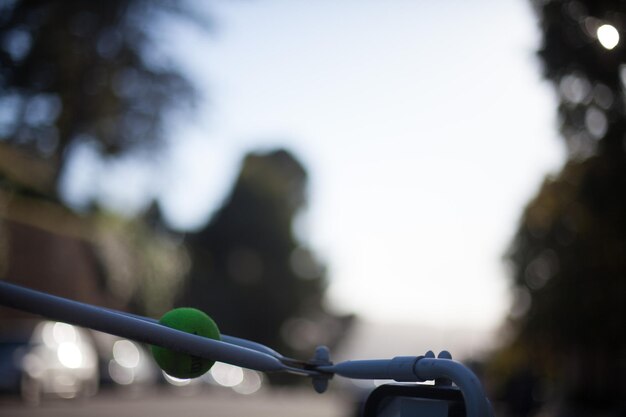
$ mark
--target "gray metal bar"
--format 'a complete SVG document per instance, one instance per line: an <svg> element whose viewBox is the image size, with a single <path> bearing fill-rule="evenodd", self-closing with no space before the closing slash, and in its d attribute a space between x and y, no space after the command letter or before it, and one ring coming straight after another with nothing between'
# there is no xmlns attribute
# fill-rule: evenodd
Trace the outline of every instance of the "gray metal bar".
<svg viewBox="0 0 626 417"><path fill-rule="evenodd" d="M0 304L26 311L53 319L101 331L142 342L161 346L193 355L265 372L286 371L307 374L317 374L285 365L277 358L265 352L187 333L161 325L152 320L86 304L29 289L2 281L0 281Z"/></svg>
<svg viewBox="0 0 626 417"><path fill-rule="evenodd" d="M384 379L395 380L401 382L415 382L421 380L415 375L414 368L416 362L419 358L416 356L402 356L391 359L365 360L348 361L339 363L332 365L318 366L317 369L324 372L335 373L342 376L355 379Z"/></svg>

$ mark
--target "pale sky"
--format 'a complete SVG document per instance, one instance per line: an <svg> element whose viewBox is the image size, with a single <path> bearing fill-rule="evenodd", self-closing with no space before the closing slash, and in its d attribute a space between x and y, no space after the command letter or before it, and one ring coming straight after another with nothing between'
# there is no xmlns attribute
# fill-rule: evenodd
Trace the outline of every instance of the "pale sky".
<svg viewBox="0 0 626 417"><path fill-rule="evenodd" d="M162 45L177 58L208 97L195 118L177 123L169 155L158 168L158 176L146 169L131 186L125 169L114 170L99 191L110 197L112 204L127 209L141 204L141 193L119 193L122 184L159 194L170 222L182 228L198 227L218 207L232 183L243 155L248 151L286 147L304 163L310 175L309 207L297 224L298 235L315 250L329 267L329 304L336 309L356 313L369 320L492 329L501 322L510 302L502 256L510 241L523 208L548 173L558 170L565 156L555 128L556 100L549 85L541 80L539 64L533 55L539 44L539 33L528 1L402 1L259 0L214 2L208 9L218 25L213 36L182 24L167 29ZM74 184L73 193L81 194L80 184Z"/></svg>

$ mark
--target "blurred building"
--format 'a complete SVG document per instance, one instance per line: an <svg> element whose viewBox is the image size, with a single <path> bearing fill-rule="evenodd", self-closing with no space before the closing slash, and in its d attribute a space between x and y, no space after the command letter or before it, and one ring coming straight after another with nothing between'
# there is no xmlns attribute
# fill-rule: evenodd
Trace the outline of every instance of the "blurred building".
<svg viewBox="0 0 626 417"><path fill-rule="evenodd" d="M78 215L48 196L53 186L52 167L46 160L37 159L8 146L0 144L0 245L0 277L10 282L64 297L113 308L122 308L123 304L116 300L107 289L105 272L95 250L91 220L87 217ZM0 317L4 319L26 317L26 313L0 306Z"/></svg>

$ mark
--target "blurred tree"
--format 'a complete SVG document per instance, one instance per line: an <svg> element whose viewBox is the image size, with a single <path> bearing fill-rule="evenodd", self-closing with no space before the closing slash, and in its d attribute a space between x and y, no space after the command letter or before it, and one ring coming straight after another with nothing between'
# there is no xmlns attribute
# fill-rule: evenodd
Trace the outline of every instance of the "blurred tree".
<svg viewBox="0 0 626 417"><path fill-rule="evenodd" d="M89 215L77 215L58 200L59 181L67 164L81 145L89 145L98 151L101 158L112 158L133 153L154 153L163 137L167 113L193 105L197 97L190 83L165 56L157 44L157 32L171 19L186 18L206 29L210 24L204 17L187 9L184 3L171 0L121 0L99 1L65 0L11 0L0 2L0 278L81 300L152 315L160 315L170 306L188 267L188 259L179 239L163 229L160 214L153 208L146 218L125 219L99 210L95 203Z"/></svg>
<svg viewBox="0 0 626 417"><path fill-rule="evenodd" d="M189 268L189 257L180 237L173 234L167 229L155 227L151 220L155 217L156 202L151 209L140 218L126 219L111 213L99 211L92 215L92 245L101 265L103 275L106 277L106 292L110 294L120 303L132 311L152 317L159 317L172 308L176 298L182 287Z"/></svg>
<svg viewBox="0 0 626 417"><path fill-rule="evenodd" d="M251 154L246 157L233 189L223 206L205 228L188 236L192 266L187 289L181 303L202 309L214 317L224 333L251 339L268 345L285 354L311 355L316 344L335 345L350 322L350 317L340 318L329 313L323 306L322 299L326 285L325 270L309 249L299 244L291 230L294 218L305 203L306 172L299 162L288 152L280 150L265 154Z"/></svg>
<svg viewBox="0 0 626 417"><path fill-rule="evenodd" d="M56 194L57 181L77 144L88 143L95 145L102 156L118 156L124 152L151 149L163 138L164 115L175 106L193 104L196 95L189 82L159 53L153 33L161 18L171 15L192 16L178 2L165 0L152 1L138 0L85 1L77 0L18 0L2 2L0 6L0 140L52 160L55 170L47 185L48 192ZM193 20L207 25L194 15Z"/></svg>
<svg viewBox="0 0 626 417"><path fill-rule="evenodd" d="M546 179L538 194L526 208L508 255L512 265L515 300L510 319L511 342L497 354L494 363L503 378L512 381L519 375L529 372L535 377L527 380L543 381L529 391L525 403L548 401L575 412L623 407L626 395L626 46L619 36L626 27L626 3L616 0L584 1L534 1L543 34L543 44L539 53L544 65L544 73L559 93L560 128L568 150L568 161L558 175ZM518 406L514 414L527 414L534 408ZM505 397L516 397L510 391Z"/></svg>

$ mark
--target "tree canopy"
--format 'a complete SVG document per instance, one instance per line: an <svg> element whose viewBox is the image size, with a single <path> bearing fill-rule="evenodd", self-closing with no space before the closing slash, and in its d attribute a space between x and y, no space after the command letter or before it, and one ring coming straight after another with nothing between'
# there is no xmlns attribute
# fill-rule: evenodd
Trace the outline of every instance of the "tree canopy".
<svg viewBox="0 0 626 417"><path fill-rule="evenodd" d="M327 310L322 302L326 284L325 268L312 252L295 237L292 229L295 216L300 212L305 202L307 174L302 165L288 151L278 150L264 154L253 153L246 156L232 191L207 226L187 238L192 264L188 285L180 303L200 308L215 318L222 332L254 340L268 345L284 354L311 355L316 344L335 345L350 322L350 317L337 317Z"/></svg>
<svg viewBox="0 0 626 417"><path fill-rule="evenodd" d="M559 98L560 129L568 151L568 160L559 173L547 178L536 196L527 206L507 256L513 268L512 281L516 296L510 319L511 343L498 353L500 371L509 374L531 371L539 381L532 398L526 398L526 403L543 401L581 409L600 409L616 407L626 395L624 354L626 350L626 182L626 46L620 36L626 26L626 3L619 1L534 1L544 39L539 53L546 77L557 91Z"/></svg>
<svg viewBox="0 0 626 417"><path fill-rule="evenodd" d="M187 78L160 53L153 34L162 17L169 15L190 16L177 2L164 0L153 1L135 0L89 1L74 0L27 1L19 0L2 3L0 14L0 140L52 161L57 179L78 143L92 143L103 157L120 155L126 152L154 148L162 138L165 117L174 107L191 105L197 96Z"/></svg>

